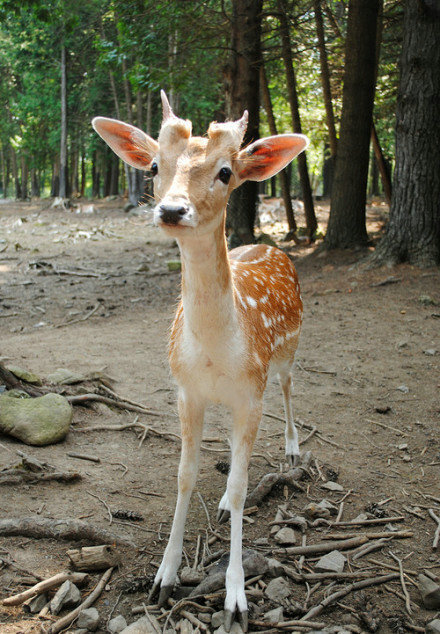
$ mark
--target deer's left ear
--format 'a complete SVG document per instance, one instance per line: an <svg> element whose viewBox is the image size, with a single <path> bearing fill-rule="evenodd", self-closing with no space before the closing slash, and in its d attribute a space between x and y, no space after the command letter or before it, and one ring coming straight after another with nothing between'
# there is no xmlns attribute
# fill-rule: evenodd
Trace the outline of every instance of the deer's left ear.
<svg viewBox="0 0 440 634"><path fill-rule="evenodd" d="M151 163L158 149L158 143L139 129L129 124L113 119L102 117L95 117L92 121L92 125L96 131L116 154L129 165L141 170L148 170Z"/></svg>
<svg viewBox="0 0 440 634"><path fill-rule="evenodd" d="M245 180L262 181L274 176L296 157L301 151L305 150L309 143L308 137L300 134L284 134L260 139L240 151L237 156L238 176L240 182Z"/></svg>

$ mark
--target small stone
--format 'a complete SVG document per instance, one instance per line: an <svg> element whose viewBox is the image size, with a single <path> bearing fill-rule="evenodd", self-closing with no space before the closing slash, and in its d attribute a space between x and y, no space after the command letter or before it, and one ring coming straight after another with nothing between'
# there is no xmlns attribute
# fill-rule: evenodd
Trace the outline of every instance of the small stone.
<svg viewBox="0 0 440 634"><path fill-rule="evenodd" d="M85 376L68 369L64 368L59 368L47 376L47 380L51 383L65 385L69 385L81 382L85 380Z"/></svg>
<svg viewBox="0 0 440 634"><path fill-rule="evenodd" d="M440 619L434 619L433 621L429 622L426 626L426 634L440 634Z"/></svg>
<svg viewBox="0 0 440 634"><path fill-rule="evenodd" d="M24 610L32 614L39 613L46 604L48 600L46 592L35 597L28 602L23 605Z"/></svg>
<svg viewBox="0 0 440 634"><path fill-rule="evenodd" d="M321 487L330 491L337 492L341 492L344 490L343 486L336 482L330 481L328 481L321 485Z"/></svg>
<svg viewBox="0 0 440 634"><path fill-rule="evenodd" d="M350 520L354 523L359 522L363 522L371 518L371 515L365 513L361 513L357 516L352 520Z"/></svg>
<svg viewBox="0 0 440 634"><path fill-rule="evenodd" d="M52 614L58 614L63 608L72 607L76 607L81 601L81 594L79 590L72 582L67 580L60 587L50 602L50 609Z"/></svg>
<svg viewBox="0 0 440 634"><path fill-rule="evenodd" d="M264 614L264 620L268 621L270 623L278 623L283 621L284 619L283 611L283 607L280 606L276 608L269 611Z"/></svg>
<svg viewBox="0 0 440 634"><path fill-rule="evenodd" d="M297 541L295 532L292 528L288 527L284 527L277 532L274 539L278 544L283 545L294 545Z"/></svg>
<svg viewBox="0 0 440 634"><path fill-rule="evenodd" d="M434 301L431 296L423 294L421 296L420 294L418 301L422 304L426 306L432 305L436 305L435 299Z"/></svg>
<svg viewBox="0 0 440 634"><path fill-rule="evenodd" d="M409 444L406 443L398 445L398 449L400 450L404 450L408 449L408 445Z"/></svg>
<svg viewBox="0 0 440 634"><path fill-rule="evenodd" d="M127 624L126 620L122 615L118 615L110 620L107 627L109 633L112 634L118 634L124 630L127 626Z"/></svg>
<svg viewBox="0 0 440 634"><path fill-rule="evenodd" d="M224 611L222 610L212 614L211 619L211 627L216 628L220 627L223 623L224 619Z"/></svg>
<svg viewBox="0 0 440 634"><path fill-rule="evenodd" d="M428 350L424 350L424 354L428 356L433 356L437 354L437 350L435 349L426 349Z"/></svg>
<svg viewBox="0 0 440 634"><path fill-rule="evenodd" d="M405 385L403 384L399 386L395 389L403 393L407 393L409 392L409 388Z"/></svg>
<svg viewBox="0 0 440 634"><path fill-rule="evenodd" d="M340 551L335 550L328 553L319 559L315 566L316 570L327 572L334 572L338 573L343 571L346 560L346 558Z"/></svg>
<svg viewBox="0 0 440 634"><path fill-rule="evenodd" d="M291 596L292 592L290 585L287 580L283 577L278 577L271 580L265 589L265 593L268 598L278 603L290 596Z"/></svg>
<svg viewBox="0 0 440 634"><path fill-rule="evenodd" d="M159 624L153 615L150 614L149 618L145 616L131 624L123 630L122 629L121 634L157 634L161 629ZM153 623L158 625L156 629L153 624Z"/></svg>
<svg viewBox="0 0 440 634"><path fill-rule="evenodd" d="M238 622L233 622L233 623L230 630L229 629L229 634L243 634L243 631L241 627ZM214 634L228 634L223 625L216 630L215 629Z"/></svg>
<svg viewBox="0 0 440 634"><path fill-rule="evenodd" d="M138 272L148 272L150 269L149 265L145 262L144 262L140 264L137 269Z"/></svg>
<svg viewBox="0 0 440 634"><path fill-rule="evenodd" d="M201 612L197 614L197 618L202 622L208 624L212 623L211 622L211 615L208 613L203 613Z"/></svg>
<svg viewBox="0 0 440 634"><path fill-rule="evenodd" d="M409 454L405 454L402 456L402 460L406 462L410 462L411 460L411 456Z"/></svg>
<svg viewBox="0 0 440 634"><path fill-rule="evenodd" d="M268 538L262 537L258 538L257 538L254 543L258 546L270 546L270 544Z"/></svg>
<svg viewBox="0 0 440 634"><path fill-rule="evenodd" d="M36 385L42 385L41 378L37 375L24 369L17 366L8 366L8 370L18 378L23 380L28 383Z"/></svg>
<svg viewBox="0 0 440 634"><path fill-rule="evenodd" d="M326 518L332 515L337 515L338 507L337 507L324 498L321 502L317 503L312 502L307 505L303 510L306 516L311 519L322 518Z"/></svg>
<svg viewBox="0 0 440 634"><path fill-rule="evenodd" d="M89 631L95 631L98 627L100 618L99 613L97 609L93 607L81 610L76 623L80 628L84 628Z"/></svg>
<svg viewBox="0 0 440 634"><path fill-rule="evenodd" d="M419 581L418 587L421 594L424 606L428 609L436 609L440 608L440 586L435 582L428 577L420 573L418 577Z"/></svg>
<svg viewBox="0 0 440 634"><path fill-rule="evenodd" d="M186 566L181 571L180 576L179 574L181 584L187 586L196 586L205 578L205 574Z"/></svg>
<svg viewBox="0 0 440 634"><path fill-rule="evenodd" d="M269 558L267 559L268 563L268 574L272 577L278 577L284 574L284 568L282 564L277 560L273 558Z"/></svg>

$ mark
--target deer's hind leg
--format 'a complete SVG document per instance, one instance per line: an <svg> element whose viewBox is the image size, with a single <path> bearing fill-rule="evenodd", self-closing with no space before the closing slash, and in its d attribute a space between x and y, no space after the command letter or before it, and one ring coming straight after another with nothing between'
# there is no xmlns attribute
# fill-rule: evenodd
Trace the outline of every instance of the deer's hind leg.
<svg viewBox="0 0 440 634"><path fill-rule="evenodd" d="M278 377L282 389L284 405L286 426L285 429L285 451L287 461L292 468L299 463L300 454L298 434L294 422L292 403L292 399L291 398L293 390L292 381L292 376L290 371L290 367L279 370Z"/></svg>

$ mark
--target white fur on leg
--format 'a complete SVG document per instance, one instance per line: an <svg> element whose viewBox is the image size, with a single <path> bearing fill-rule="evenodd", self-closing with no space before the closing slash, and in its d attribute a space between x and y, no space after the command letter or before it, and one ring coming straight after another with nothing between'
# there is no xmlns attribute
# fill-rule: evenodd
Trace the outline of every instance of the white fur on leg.
<svg viewBox="0 0 440 634"><path fill-rule="evenodd" d="M231 507L228 496L227 492L226 490L220 501L218 506L219 510L231 511Z"/></svg>
<svg viewBox="0 0 440 634"><path fill-rule="evenodd" d="M292 405L291 401L292 381L290 373L285 374L280 372L279 377L280 383L282 388L286 422L285 433L285 451L287 460L291 466L296 466L299 461L300 454L298 434L294 422Z"/></svg>

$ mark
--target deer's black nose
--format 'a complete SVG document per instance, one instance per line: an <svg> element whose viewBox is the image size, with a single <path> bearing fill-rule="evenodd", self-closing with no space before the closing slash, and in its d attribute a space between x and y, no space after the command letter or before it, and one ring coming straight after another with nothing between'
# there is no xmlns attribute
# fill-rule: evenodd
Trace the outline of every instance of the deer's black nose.
<svg viewBox="0 0 440 634"><path fill-rule="evenodd" d="M178 224L181 219L187 212L187 208L181 204L168 204L164 205L160 205L159 209L160 213L160 217L163 223L168 224Z"/></svg>

